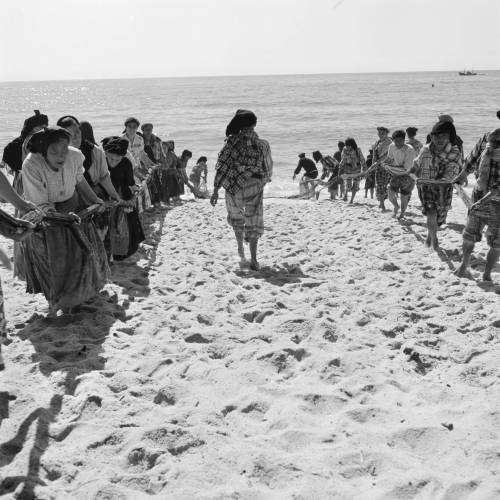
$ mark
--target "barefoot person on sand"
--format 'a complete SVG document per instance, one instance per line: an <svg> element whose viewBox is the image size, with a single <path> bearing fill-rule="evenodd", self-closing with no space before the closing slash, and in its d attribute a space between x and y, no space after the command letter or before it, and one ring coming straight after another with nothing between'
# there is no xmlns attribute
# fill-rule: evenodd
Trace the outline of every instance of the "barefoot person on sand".
<svg viewBox="0 0 500 500"><path fill-rule="evenodd" d="M483 281L492 281L491 273L500 256L500 127L489 134L487 147L481 157L478 173L477 183L472 194L472 199L474 203L469 212L466 225L463 234L463 260L455 275L462 277L472 278L469 268L470 258L476 242L481 240L483 229L488 226L486 236L489 247L483 277Z"/></svg>
<svg viewBox="0 0 500 500"><path fill-rule="evenodd" d="M326 181L330 195L330 200L335 200L338 194L339 178L339 163L335 159L330 156L323 156L320 151L313 151L313 157L316 163L320 162L323 167L323 173L322 171L321 181L328 180ZM316 194L317 198L319 195L319 191Z"/></svg>
<svg viewBox="0 0 500 500"><path fill-rule="evenodd" d="M299 161L294 173L292 180L295 180L296 176L300 174L301 170L304 169L304 174L301 179L299 183L299 193L301 197L309 198L314 196L314 179L316 179L318 175L318 170L313 160L306 158L305 152L298 155Z"/></svg>
<svg viewBox="0 0 500 500"><path fill-rule="evenodd" d="M431 143L424 146L415 161L412 171L416 173L417 177L424 180L430 180L453 181L460 171L462 163L462 156L458 146L453 144L456 134L454 125L450 122L440 122L435 124L431 132ZM437 228L446 222L447 213L451 207L453 192L453 184L430 184L422 183L418 188L418 194L422 204L422 213L427 216L428 235L426 245L438 249Z"/></svg>
<svg viewBox="0 0 500 500"><path fill-rule="evenodd" d="M222 186L226 192L225 197L228 223L233 227L242 267L247 264L244 249L244 240L249 243L251 256L250 266L251 270L259 270L257 255L258 239L264 234L263 205L263 192L265 184L271 181L272 173L272 161L270 147L268 142L259 138L254 129L257 122L257 117L253 112L245 110L238 110L226 129L226 141L218 157L214 182L214 190L210 202L214 207L218 200L218 191Z"/></svg>
<svg viewBox="0 0 500 500"><path fill-rule="evenodd" d="M373 164L378 163L380 164L386 158L389 147L392 141L388 136L389 132L389 129L383 126L378 126L377 130L379 138L372 147L373 153ZM375 170L376 195L379 202L379 207L382 211L386 211L385 204L385 200L388 196L388 185L390 181L390 173L380 165Z"/></svg>
<svg viewBox="0 0 500 500"><path fill-rule="evenodd" d="M339 167L339 174L342 178L343 173L348 176L351 175L361 174L366 168L365 160L361 150L353 138L347 138L345 142L345 146L342 153L342 158ZM350 203L352 204L357 191L359 191L359 176L356 178L344 178L344 195L343 200L347 202L348 192L351 191L351 196Z"/></svg>
<svg viewBox="0 0 500 500"><path fill-rule="evenodd" d="M389 201L394 205L393 218L397 217L399 207L397 199L399 193L401 198L401 211L399 218L403 218L407 208L415 182L409 174L412 168L415 157L415 152L411 145L405 144L405 137L406 135L404 130L396 130L392 135L393 142L389 147L387 157L383 164L386 169L391 175L388 191Z"/></svg>

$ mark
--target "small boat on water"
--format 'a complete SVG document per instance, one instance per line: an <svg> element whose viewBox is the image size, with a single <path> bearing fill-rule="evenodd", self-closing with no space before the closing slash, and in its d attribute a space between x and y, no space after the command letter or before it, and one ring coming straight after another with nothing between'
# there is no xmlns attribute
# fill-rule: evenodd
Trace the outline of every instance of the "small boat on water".
<svg viewBox="0 0 500 500"><path fill-rule="evenodd" d="M473 70L464 70L459 72L459 75L464 76L473 76L478 74Z"/></svg>

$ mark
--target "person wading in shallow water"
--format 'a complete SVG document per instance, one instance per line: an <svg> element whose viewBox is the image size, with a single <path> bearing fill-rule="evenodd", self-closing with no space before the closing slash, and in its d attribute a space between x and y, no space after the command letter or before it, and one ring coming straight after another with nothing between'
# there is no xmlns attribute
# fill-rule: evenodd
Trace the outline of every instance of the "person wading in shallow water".
<svg viewBox="0 0 500 500"><path fill-rule="evenodd" d="M264 234L263 207L263 192L265 184L271 181L273 165L269 143L259 138L254 129L257 122L257 117L253 112L245 110L238 110L226 129L226 141L218 157L214 182L214 190L210 202L214 207L218 200L218 192L222 186L226 192L225 197L228 223L233 227L237 243L238 251L241 260L240 264L243 268L248 264L245 258L244 245L244 240L249 243L251 256L250 267L254 271L260 269L257 257L258 239Z"/></svg>
<svg viewBox="0 0 500 500"><path fill-rule="evenodd" d="M295 180L296 176L304 169L304 174L301 179L299 185L300 195L308 198L314 196L314 184L313 180L317 178L318 174L318 170L313 160L306 158L305 152L298 155L299 161L294 173L292 180Z"/></svg>

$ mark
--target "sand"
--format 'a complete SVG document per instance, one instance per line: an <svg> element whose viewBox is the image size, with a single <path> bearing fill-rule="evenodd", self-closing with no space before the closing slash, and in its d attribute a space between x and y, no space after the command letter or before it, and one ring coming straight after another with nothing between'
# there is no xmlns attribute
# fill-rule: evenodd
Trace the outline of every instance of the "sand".
<svg viewBox="0 0 500 500"><path fill-rule="evenodd" d="M224 202L213 209L206 200L192 201L169 211L146 216L147 241L136 256L113 267L113 278L97 299L72 318L45 319L47 308L43 297L24 294L24 285L1 270L12 343L4 349L7 367L0 377L0 497L5 498L131 500L151 499L447 499L500 499L500 297L494 287L479 283L487 246L479 244L473 262L474 282L452 276L458 264L465 209L456 201L447 227L439 233L443 249L438 254L424 247L425 226L415 198L410 206L408 223L400 223L377 211L374 201L361 198L353 207L342 202L265 200L266 234L261 243L261 272L241 271L237 264L234 237L226 224ZM11 253L11 242L1 243Z"/></svg>

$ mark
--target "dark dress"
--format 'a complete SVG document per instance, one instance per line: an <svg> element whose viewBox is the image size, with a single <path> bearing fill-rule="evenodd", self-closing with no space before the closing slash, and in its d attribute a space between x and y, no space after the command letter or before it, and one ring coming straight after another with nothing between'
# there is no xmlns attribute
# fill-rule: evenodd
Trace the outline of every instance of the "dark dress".
<svg viewBox="0 0 500 500"><path fill-rule="evenodd" d="M119 207L113 211L111 218L111 236L113 256L115 260L123 260L136 252L140 243L144 241L145 237L137 210L134 205L133 210L127 213L123 207ZM130 188L135 185L132 163L124 156L117 166L109 169L112 183L118 193L123 200L132 200L133 194ZM116 242L118 237L128 233L128 242L125 247L117 248ZM126 227L122 226L124 221L126 221Z"/></svg>

